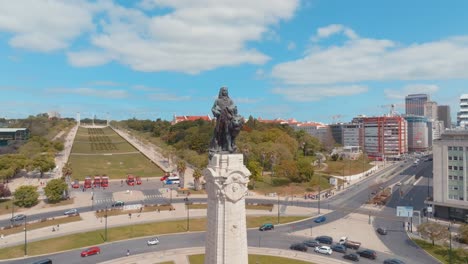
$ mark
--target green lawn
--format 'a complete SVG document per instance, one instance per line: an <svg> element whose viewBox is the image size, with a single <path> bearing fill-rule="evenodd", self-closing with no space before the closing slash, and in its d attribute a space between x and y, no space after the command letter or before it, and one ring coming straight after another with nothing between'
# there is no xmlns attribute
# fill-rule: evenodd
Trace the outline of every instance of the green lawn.
<svg viewBox="0 0 468 264"><path fill-rule="evenodd" d="M416 244L438 260L445 264L449 264L450 262L449 252L449 248L444 246L438 245L434 245L433 247L432 243L423 240L417 239L413 239L413 240ZM453 249L452 252L452 263L468 263L468 252L461 249Z"/></svg>
<svg viewBox="0 0 468 264"><path fill-rule="evenodd" d="M50 254L55 252L74 249L104 243L104 229L92 231L54 238L28 243L28 255L31 256L43 254ZM186 232L187 230L186 220L177 220L179 221L162 222L158 222L118 227L108 228L108 242L147 236ZM24 244L12 247L4 248L0 248L0 259L6 259L22 257L24 254ZM247 227L252 228L257 227L266 222L272 222L276 223L276 217L254 216L256 217L247 217ZM206 218L194 218L190 220L190 231L204 231L206 227ZM279 222L284 223L291 222L305 219L306 217L281 217ZM110 217L107 222L112 221Z"/></svg>
<svg viewBox="0 0 468 264"><path fill-rule="evenodd" d="M308 262L280 257L273 256L257 255L248 255L248 263L251 264L309 264L313 262ZM189 256L189 260L190 264L203 264L204 262L205 254L200 254L202 255L193 255Z"/></svg>
<svg viewBox="0 0 468 264"><path fill-rule="evenodd" d="M135 148L118 135L110 128L86 128L80 127L76 135L69 161L71 164L73 172L72 178L82 180L87 176L102 175L106 175L113 179L120 179L125 178L127 174L132 174L143 177L160 177L165 173L141 153L125 154L120 153L134 152L138 152ZM89 155L76 155L81 154L91 154Z"/></svg>

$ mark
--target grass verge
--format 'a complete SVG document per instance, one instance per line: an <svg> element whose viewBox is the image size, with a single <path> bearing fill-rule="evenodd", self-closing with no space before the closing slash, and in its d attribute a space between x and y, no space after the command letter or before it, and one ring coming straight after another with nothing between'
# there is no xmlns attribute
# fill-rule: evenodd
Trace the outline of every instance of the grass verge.
<svg viewBox="0 0 468 264"><path fill-rule="evenodd" d="M248 258L248 263L250 264L265 263L286 264L309 264L312 262L308 262L292 259L281 257L272 256L260 255L250 255L249 253ZM205 256L206 255L203 254L199 255L193 255L189 256L189 260L190 264L203 264L204 262Z"/></svg>
<svg viewBox="0 0 468 264"><path fill-rule="evenodd" d="M438 245L431 245L433 244L424 240L416 239L412 240L420 247L435 258L445 264L449 264L450 262L449 248L444 246ZM468 263L468 251L461 249L452 249L452 263Z"/></svg>
<svg viewBox="0 0 468 264"><path fill-rule="evenodd" d="M27 223L27 230L39 229L39 228L55 226L58 225L73 222L80 221L83 219L79 216L71 216L69 217L64 217L51 220L48 220L43 222ZM3 235L10 235L15 233L19 233L24 231L24 225L21 225L10 228L4 229L0 231Z"/></svg>
<svg viewBox="0 0 468 264"><path fill-rule="evenodd" d="M50 254L56 252L90 246L100 244L104 242L104 229L86 232L28 243L28 255L31 256L45 254ZM110 228L108 230L108 242L123 240L147 236L186 232L186 220L177 220L179 221L161 222L157 222L144 224ZM4 248L0 249L0 259L6 259L22 257L24 254L24 244L12 247ZM247 228L257 227L266 222L276 222L276 217L262 216L257 216L253 217L247 217ZM206 218L195 218L190 220L190 231L204 231L206 226ZM287 223L305 219L307 217L290 216L280 218L280 223Z"/></svg>

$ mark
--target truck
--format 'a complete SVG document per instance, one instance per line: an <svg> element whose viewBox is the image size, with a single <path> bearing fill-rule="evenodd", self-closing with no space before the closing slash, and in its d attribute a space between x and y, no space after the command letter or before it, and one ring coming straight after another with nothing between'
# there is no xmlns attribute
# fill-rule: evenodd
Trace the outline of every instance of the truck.
<svg viewBox="0 0 468 264"><path fill-rule="evenodd" d="M91 177L87 176L84 181L84 186L83 184L84 188L86 188L87 189L92 187L92 181Z"/></svg>
<svg viewBox="0 0 468 264"><path fill-rule="evenodd" d="M136 183L137 185L141 185L142 183L141 177L138 177L137 175L136 179Z"/></svg>
<svg viewBox="0 0 468 264"><path fill-rule="evenodd" d="M109 183L109 179L108 176L102 176L101 179L101 187L106 188L104 187L108 187Z"/></svg>
<svg viewBox="0 0 468 264"><path fill-rule="evenodd" d="M94 176L94 180L93 183L94 187L100 187L101 185L101 177L99 176Z"/></svg>
<svg viewBox="0 0 468 264"><path fill-rule="evenodd" d="M127 176L126 184L127 182L127 185L132 186L136 185L135 184L135 176L130 174Z"/></svg>
<svg viewBox="0 0 468 264"><path fill-rule="evenodd" d="M339 243L339 244L343 245L347 248L355 249L356 250L360 248L361 244L361 242L353 241L349 240L348 237L341 237Z"/></svg>

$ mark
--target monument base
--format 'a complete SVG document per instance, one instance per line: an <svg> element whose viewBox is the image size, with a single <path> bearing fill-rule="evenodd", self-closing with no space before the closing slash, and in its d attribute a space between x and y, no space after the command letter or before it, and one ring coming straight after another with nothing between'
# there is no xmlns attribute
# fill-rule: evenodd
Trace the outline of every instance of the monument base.
<svg viewBox="0 0 468 264"><path fill-rule="evenodd" d="M250 172L243 163L243 154L214 154L210 160L207 168L203 172L206 182L206 190L208 194L207 225L207 230L205 252L205 264L248 264L248 259L247 231L246 226L245 197L248 190L247 185L249 181Z"/></svg>

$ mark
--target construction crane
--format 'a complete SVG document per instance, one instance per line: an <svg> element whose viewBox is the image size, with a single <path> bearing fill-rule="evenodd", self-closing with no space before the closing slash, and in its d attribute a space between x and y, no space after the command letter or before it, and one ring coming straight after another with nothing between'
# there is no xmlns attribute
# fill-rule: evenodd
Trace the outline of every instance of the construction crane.
<svg viewBox="0 0 468 264"><path fill-rule="evenodd" d="M380 105L380 107L385 108L390 108L389 116L396 116L398 114L396 110L396 107L403 107L406 105L402 104L397 104L393 103L395 104Z"/></svg>
<svg viewBox="0 0 468 264"><path fill-rule="evenodd" d="M343 116L344 118L344 115L337 114L339 115L335 115L331 116L332 120L333 120L333 124L336 124L338 120L338 123Z"/></svg>

